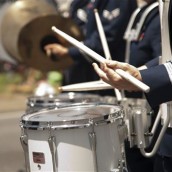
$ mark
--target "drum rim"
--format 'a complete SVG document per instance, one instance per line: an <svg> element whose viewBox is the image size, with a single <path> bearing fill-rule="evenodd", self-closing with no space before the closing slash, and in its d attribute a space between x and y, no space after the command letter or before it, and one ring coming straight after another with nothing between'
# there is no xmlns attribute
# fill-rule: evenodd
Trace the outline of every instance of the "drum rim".
<svg viewBox="0 0 172 172"><path fill-rule="evenodd" d="M81 100L79 101L83 102L87 101L83 99L91 99L91 97L94 101L97 100L97 102L103 98L101 96L96 94L82 93L68 92L70 93L62 93L63 95L60 94L59 95L55 95L39 96L31 96L27 98L27 106L30 107L38 106L39 107L45 107L50 104L55 105L60 105L60 103L65 103L72 102L74 100ZM65 98L59 97L64 95L67 95L66 96L66 98L64 97ZM79 98L78 96L84 96L84 98L82 97ZM38 102L38 101L42 101L43 102ZM71 94L72 96L69 95Z"/></svg>
<svg viewBox="0 0 172 172"><path fill-rule="evenodd" d="M52 107L40 110L39 112L35 112L31 114L30 115L30 117L35 115L43 113L48 110L53 111L59 109L74 108L78 106L78 105L81 107L89 106L87 107L96 106L101 106L101 107L105 106L118 107L118 110L112 113L97 117L93 118L89 118L76 120L77 119L73 120L53 121L29 121L29 117L28 120L23 118L29 115L29 114L25 114L21 117L20 126L22 128L32 130L51 130L49 129L56 130L72 129L77 128L84 128L94 126L102 125L112 123L119 120L123 121L124 113L123 106L119 105L115 104L117 105L106 103L72 103L74 104L65 105L58 108L56 106L53 110Z"/></svg>

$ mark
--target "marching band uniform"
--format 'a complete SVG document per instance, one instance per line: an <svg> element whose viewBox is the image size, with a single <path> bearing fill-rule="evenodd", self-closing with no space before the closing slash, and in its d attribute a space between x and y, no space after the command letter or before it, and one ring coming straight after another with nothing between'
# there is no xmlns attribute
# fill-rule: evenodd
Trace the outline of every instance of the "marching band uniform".
<svg viewBox="0 0 172 172"><path fill-rule="evenodd" d="M152 107L154 107L160 104L165 102L172 101L172 96L171 92L172 88L172 61L167 62L164 64L158 65L159 59L155 58L157 59L153 60L149 63L146 65L149 67L149 71L145 70L141 71L142 78L145 83L149 85L151 89L149 93L146 94L147 99ZM154 172L171 172L172 168L172 144L171 146L172 140L172 128L167 128L166 133L165 133L160 145L159 150L156 157L155 162L154 168ZM171 33L172 29L172 24L171 19L172 13L171 9L172 7L172 3L170 0L169 17L170 43L172 43L172 37ZM157 73L157 75L154 74ZM158 96L155 95L159 94L158 95Z"/></svg>
<svg viewBox="0 0 172 172"><path fill-rule="evenodd" d="M137 40L135 40L131 41L130 49L129 62L132 66L139 67L143 65L150 60L160 56L161 54L161 38L160 21L159 10L158 6L152 10L148 15L145 20ZM129 148L129 146L127 142L126 144L126 153L129 171L134 172L143 172L147 171L148 172L152 172L154 167L154 158L146 158L141 154L139 149L134 147L135 148ZM137 22L138 24L142 18L142 16L147 8L156 1L153 1L147 5L143 6L141 10L137 17L137 21L135 21L134 27L138 26ZM143 93L141 92L131 92L125 91L125 92L126 97L139 98L143 98ZM136 159L138 163L135 163ZM146 65L150 65L152 64L148 64Z"/></svg>
<svg viewBox="0 0 172 172"><path fill-rule="evenodd" d="M141 70L140 73L141 73L142 79L145 84L149 85L151 89L149 93L146 94L147 99L151 107L155 107L161 104L162 103L167 102L172 100L172 94L168 94L171 92L172 86L172 60L163 64L159 65L159 58L155 58L150 61L146 63L148 70ZM170 31L172 30L172 22L170 21L171 19L172 14L171 10L172 2L170 2L169 22ZM172 42L172 34L170 33L170 42ZM156 73L157 75L154 74Z"/></svg>
<svg viewBox="0 0 172 172"><path fill-rule="evenodd" d="M146 18L146 19L142 28L139 34L139 35L138 39L131 42L130 50L130 54L129 63L130 64L136 67L139 67L143 65L147 62L151 60L160 56L161 56L161 37L160 22L159 9L158 7L154 9L153 9ZM128 92L126 91L125 93L126 97L141 98L143 97L143 94L140 92ZM153 3L150 3L142 8L140 13L139 14L140 18L145 10ZM136 26L138 25L136 24L135 24ZM139 19L138 22L139 24Z"/></svg>
<svg viewBox="0 0 172 172"><path fill-rule="evenodd" d="M124 79L123 78L119 79L117 74L111 70L112 68L117 69L121 69L129 72L134 76L141 80L150 87L150 89L149 93L145 93L147 99L152 108L156 107L163 103L165 103L169 101L172 101L172 93L171 95L172 87L172 60L169 61L159 65L157 62L157 65L156 65L157 57L154 62L149 63L148 68L149 69L140 70L140 74L138 73L138 69L134 68L132 65L124 64L126 63L109 62L105 62L105 66L104 64L100 69L97 64L93 64L94 68L97 73L101 78L103 80L113 86L117 86L117 88L122 88L128 90L133 90L138 91L138 88L137 88L133 86ZM154 172L171 172L172 170L172 149L171 142L172 144L171 128L168 128L165 134L159 149L158 153L160 158L158 160L156 164L157 164L157 168L155 168ZM171 7L172 9L172 1L170 1L169 22L169 30L172 31L172 24L171 20L172 14ZM170 32L170 41L170 45L172 42L172 35ZM151 65L155 65L155 66L151 66ZM140 168L138 171L140 172Z"/></svg>
<svg viewBox="0 0 172 172"><path fill-rule="evenodd" d="M158 7L151 11L151 12L146 19L146 20L139 36L138 40L132 42L131 45L130 55L130 59L129 63L134 66L139 67L146 63L146 62L151 60L161 55L161 40L160 21L159 11ZM144 8L146 9L150 4L145 6Z"/></svg>
<svg viewBox="0 0 172 172"><path fill-rule="evenodd" d="M152 107L155 107L162 103L167 102L172 100L172 96L171 92L172 88L172 62L168 62L164 64L155 66L156 62L157 62L158 65L158 61L159 60L155 59L153 64L155 65L151 67L147 70L140 71L142 76L143 82L150 86L151 89L149 93L146 94L147 99L149 103ZM160 147L155 160L154 171L155 172L171 172L172 166L172 144L171 146L172 140L172 128L167 128L166 132L161 142ZM157 75L154 74L156 73Z"/></svg>
<svg viewBox="0 0 172 172"><path fill-rule="evenodd" d="M140 72L144 83L151 87L149 94L148 92L146 95L147 99L152 108L164 102L168 102L168 101L172 100L172 94L169 93L171 93L172 85L172 62L169 62L167 63L149 68L149 70L141 70ZM157 75L154 74L156 73ZM158 93L158 97L157 95Z"/></svg>

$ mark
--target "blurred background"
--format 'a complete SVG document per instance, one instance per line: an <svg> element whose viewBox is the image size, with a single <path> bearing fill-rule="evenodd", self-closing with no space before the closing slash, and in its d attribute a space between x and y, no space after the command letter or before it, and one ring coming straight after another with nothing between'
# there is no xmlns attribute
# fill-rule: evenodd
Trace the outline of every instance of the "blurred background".
<svg viewBox="0 0 172 172"><path fill-rule="evenodd" d="M25 112L28 97L34 95L38 90L37 94L45 94L44 90L40 93L37 88L44 87L49 88L50 93L58 93L58 86L61 85L62 80L62 76L61 71L57 70L51 66L48 61L43 64L41 61L32 61L27 62L26 57L20 55L22 50L22 45L24 42L17 43L19 39L26 39L34 34L27 32L22 36L23 29L25 31L29 26L37 32L38 32L40 39L42 39L47 36L44 30L43 26L46 25L46 19L42 15L40 11L39 13L40 8L44 8L44 2L49 3L50 7L46 6L46 9L49 9L49 13L47 15L50 21L50 26L54 21L54 15L58 21L58 17L55 13L55 9L64 15L68 16L68 9L72 0L63 1L65 0L38 0L31 0L33 2L29 2L30 0L22 0L27 3L23 3L24 8L31 8L27 15L22 16L20 6L14 5L17 2L13 0L0 0L0 172L25 172L24 154L22 147L20 143L20 126L19 126L21 117ZM42 31L38 30L41 28L35 28L37 27L34 22L35 18L39 18L42 27ZM42 51L43 50L39 50L33 55L34 56L44 55ZM45 65L49 66L47 70L42 70L42 66L45 67ZM35 12L31 10L33 7L38 10L38 12L34 13ZM39 40L36 40L38 45L40 44ZM34 64L37 64L35 68ZM52 5L54 8L53 10Z"/></svg>

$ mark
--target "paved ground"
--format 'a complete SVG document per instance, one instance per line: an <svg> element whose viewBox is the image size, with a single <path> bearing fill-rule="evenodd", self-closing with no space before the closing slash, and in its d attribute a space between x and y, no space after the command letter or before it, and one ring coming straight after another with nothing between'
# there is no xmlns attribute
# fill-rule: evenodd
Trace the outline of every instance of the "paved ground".
<svg viewBox="0 0 172 172"><path fill-rule="evenodd" d="M27 99L27 95L19 94L1 94L0 92L0 115L4 112L10 112L14 111L23 110L25 109Z"/></svg>
<svg viewBox="0 0 172 172"><path fill-rule="evenodd" d="M24 113L26 104L27 96L21 95L0 95L0 172L25 172L24 161L24 155L23 150L21 146L19 138L20 138L20 131L19 122L22 115Z"/></svg>

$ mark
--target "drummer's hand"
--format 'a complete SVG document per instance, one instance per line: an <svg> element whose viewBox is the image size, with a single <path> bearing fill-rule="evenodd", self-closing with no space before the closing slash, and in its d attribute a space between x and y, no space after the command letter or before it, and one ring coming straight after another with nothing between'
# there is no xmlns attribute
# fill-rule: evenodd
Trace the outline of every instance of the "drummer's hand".
<svg viewBox="0 0 172 172"><path fill-rule="evenodd" d="M115 88L120 89L122 89L130 91L139 91L139 89L131 83L127 81L127 80L123 78L114 71L117 69L121 69L127 72L136 78L141 81L142 79L139 70L133 66L126 63L122 63L120 62L107 60L107 61L104 62L106 63L102 63L100 68L96 63L93 63L93 66L95 70L101 79L105 82L109 84Z"/></svg>
<svg viewBox="0 0 172 172"><path fill-rule="evenodd" d="M51 44L49 44L44 47L44 48L48 57L49 56L52 54L57 55L59 57L64 57L68 55L68 48L65 47L59 44L55 43Z"/></svg>

